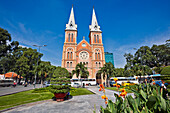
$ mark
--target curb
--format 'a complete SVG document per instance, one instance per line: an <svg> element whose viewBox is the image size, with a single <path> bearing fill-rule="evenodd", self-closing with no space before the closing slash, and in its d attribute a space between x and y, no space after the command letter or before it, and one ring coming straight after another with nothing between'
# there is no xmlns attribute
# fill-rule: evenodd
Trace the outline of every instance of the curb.
<svg viewBox="0 0 170 113"><path fill-rule="evenodd" d="M95 94L100 95L100 94L96 92L91 90L92 89L87 88L89 91Z"/></svg>

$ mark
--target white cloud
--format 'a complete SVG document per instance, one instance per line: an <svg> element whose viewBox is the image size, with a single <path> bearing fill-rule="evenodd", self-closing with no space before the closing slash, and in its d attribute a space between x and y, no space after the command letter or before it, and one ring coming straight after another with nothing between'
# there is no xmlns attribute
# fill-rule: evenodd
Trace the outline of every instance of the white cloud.
<svg viewBox="0 0 170 113"><path fill-rule="evenodd" d="M117 68L124 67L126 63L126 61L124 57L125 52L126 53L130 53L133 54L137 51L132 48L136 48L138 49L142 46L147 46L152 47L153 43L154 44L158 45L165 44L165 41L169 39L170 39L170 27L168 30L159 34L155 35L148 36L144 37L144 38L143 42L138 43L140 42L133 43L135 44L127 45L119 46L118 48L114 48L113 45L114 44L107 44L108 48L107 46L107 51L112 52L113 52L114 56L114 61L116 69Z"/></svg>
<svg viewBox="0 0 170 113"><path fill-rule="evenodd" d="M27 31L24 24L20 23L18 23L19 25L19 27L23 33L27 33Z"/></svg>
<svg viewBox="0 0 170 113"><path fill-rule="evenodd" d="M24 48L29 48L29 47L21 45L18 46Z"/></svg>

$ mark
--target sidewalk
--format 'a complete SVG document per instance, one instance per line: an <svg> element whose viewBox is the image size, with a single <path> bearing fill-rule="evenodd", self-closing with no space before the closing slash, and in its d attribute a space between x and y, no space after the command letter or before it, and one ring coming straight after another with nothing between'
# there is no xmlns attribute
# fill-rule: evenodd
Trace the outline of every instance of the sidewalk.
<svg viewBox="0 0 170 113"><path fill-rule="evenodd" d="M17 85L16 87L10 86L12 87L0 87L0 96L8 95L20 92L29 90L34 89L34 87L31 83L31 85L29 85L26 87L25 87L22 85ZM40 88L40 84L36 84L36 88Z"/></svg>

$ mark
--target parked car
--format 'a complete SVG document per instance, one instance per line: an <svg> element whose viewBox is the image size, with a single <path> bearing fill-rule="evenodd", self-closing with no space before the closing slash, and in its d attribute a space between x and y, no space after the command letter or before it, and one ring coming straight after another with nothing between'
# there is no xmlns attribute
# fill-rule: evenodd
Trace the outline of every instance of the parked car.
<svg viewBox="0 0 170 113"><path fill-rule="evenodd" d="M135 83L129 82L122 82L122 86L124 86L135 85Z"/></svg>
<svg viewBox="0 0 170 113"><path fill-rule="evenodd" d="M155 81L155 84L161 86L162 86L162 81ZM170 84L166 83L165 82L165 86L168 86Z"/></svg>
<svg viewBox="0 0 170 113"><path fill-rule="evenodd" d="M45 81L43 85L45 85L45 87L49 87L51 85L49 81Z"/></svg>
<svg viewBox="0 0 170 113"><path fill-rule="evenodd" d="M80 86L80 84L78 83L74 83L72 86L72 87L79 88Z"/></svg>
<svg viewBox="0 0 170 113"><path fill-rule="evenodd" d="M110 81L110 86L112 87L116 87L116 82L114 81Z"/></svg>

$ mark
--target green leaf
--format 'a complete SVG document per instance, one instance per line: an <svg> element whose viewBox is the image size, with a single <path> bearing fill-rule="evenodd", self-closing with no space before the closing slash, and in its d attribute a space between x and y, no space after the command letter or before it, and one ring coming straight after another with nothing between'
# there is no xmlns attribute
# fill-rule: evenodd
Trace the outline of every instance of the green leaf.
<svg viewBox="0 0 170 113"><path fill-rule="evenodd" d="M162 108L165 112L166 110L166 103L165 99L161 96L160 95L161 101L161 110Z"/></svg>
<svg viewBox="0 0 170 113"><path fill-rule="evenodd" d="M109 111L113 113L114 111L114 103L110 100L108 100L108 105Z"/></svg>
<svg viewBox="0 0 170 113"><path fill-rule="evenodd" d="M146 98L146 93L142 90L140 90L140 93L144 100L147 101Z"/></svg>
<svg viewBox="0 0 170 113"><path fill-rule="evenodd" d="M156 97L154 96L149 96L149 98L146 104L149 109L153 107L154 107L154 106L156 102Z"/></svg>

